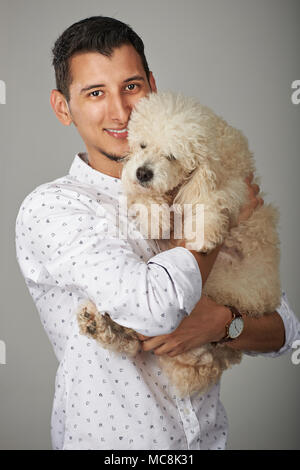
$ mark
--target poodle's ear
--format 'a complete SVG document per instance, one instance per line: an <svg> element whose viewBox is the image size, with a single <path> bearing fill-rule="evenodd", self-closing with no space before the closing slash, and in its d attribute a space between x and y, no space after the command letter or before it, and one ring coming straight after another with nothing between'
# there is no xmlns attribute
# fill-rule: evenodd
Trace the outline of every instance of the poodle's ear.
<svg viewBox="0 0 300 470"><path fill-rule="evenodd" d="M195 169L186 181L180 188L177 194L174 199L173 203L182 205L183 204L196 204L201 202L201 200L207 200L210 193L216 189L217 185L217 180L216 173L207 164L203 163L199 165L199 167Z"/></svg>

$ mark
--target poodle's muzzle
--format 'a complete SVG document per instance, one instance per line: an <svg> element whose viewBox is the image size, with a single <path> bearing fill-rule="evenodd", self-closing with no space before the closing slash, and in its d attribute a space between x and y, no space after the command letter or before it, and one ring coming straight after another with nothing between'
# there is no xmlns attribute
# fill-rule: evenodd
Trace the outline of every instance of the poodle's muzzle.
<svg viewBox="0 0 300 470"><path fill-rule="evenodd" d="M145 166L138 167L136 171L136 177L138 181L141 185L144 185L146 183L147 183L153 179L153 171L148 167L144 165Z"/></svg>

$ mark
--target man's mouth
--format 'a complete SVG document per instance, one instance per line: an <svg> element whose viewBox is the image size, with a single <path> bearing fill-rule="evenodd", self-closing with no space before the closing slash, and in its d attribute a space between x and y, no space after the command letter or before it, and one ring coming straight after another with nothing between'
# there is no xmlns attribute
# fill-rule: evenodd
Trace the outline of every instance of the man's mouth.
<svg viewBox="0 0 300 470"><path fill-rule="evenodd" d="M105 128L104 131L109 135L115 138L120 139L127 139L128 134L128 130L126 126L125 128L119 129L115 129Z"/></svg>

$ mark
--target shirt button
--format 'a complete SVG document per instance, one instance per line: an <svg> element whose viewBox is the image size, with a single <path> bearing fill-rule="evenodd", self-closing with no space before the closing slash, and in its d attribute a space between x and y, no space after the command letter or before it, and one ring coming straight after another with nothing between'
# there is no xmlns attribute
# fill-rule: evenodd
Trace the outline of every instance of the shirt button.
<svg viewBox="0 0 300 470"><path fill-rule="evenodd" d="M184 414L189 415L190 413L189 409L185 408L184 410Z"/></svg>

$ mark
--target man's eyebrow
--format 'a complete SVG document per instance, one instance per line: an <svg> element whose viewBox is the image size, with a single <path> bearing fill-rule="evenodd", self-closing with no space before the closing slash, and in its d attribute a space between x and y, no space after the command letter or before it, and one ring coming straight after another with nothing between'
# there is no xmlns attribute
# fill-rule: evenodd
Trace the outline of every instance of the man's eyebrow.
<svg viewBox="0 0 300 470"><path fill-rule="evenodd" d="M131 81L137 80L141 81L145 81L144 77L139 75L135 75L133 76L128 78L123 81L123 83L127 83Z"/></svg>
<svg viewBox="0 0 300 470"><path fill-rule="evenodd" d="M83 88L80 90L80 94L84 93L85 92L94 88L106 87L105 86L105 84L94 84Z"/></svg>
<svg viewBox="0 0 300 470"><path fill-rule="evenodd" d="M90 85L81 89L80 94L81 94L92 89L97 88L105 87L107 85L103 84L92 84L94 85ZM123 81L123 83L127 83L135 80L138 81L145 81L144 77L139 75L135 75L133 76L128 78Z"/></svg>

